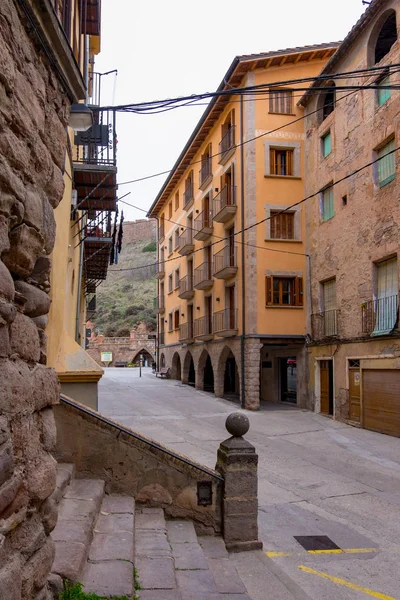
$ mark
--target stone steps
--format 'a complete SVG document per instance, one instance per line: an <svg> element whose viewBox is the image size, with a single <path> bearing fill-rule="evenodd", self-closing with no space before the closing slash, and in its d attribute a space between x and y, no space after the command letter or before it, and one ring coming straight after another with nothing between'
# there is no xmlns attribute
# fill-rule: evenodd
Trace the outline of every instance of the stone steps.
<svg viewBox="0 0 400 600"><path fill-rule="evenodd" d="M222 538L207 536L197 536L192 521L166 521L162 509L140 508L136 511L135 526L135 564L141 589L137 592L140 600L251 600L227 552Z"/></svg>

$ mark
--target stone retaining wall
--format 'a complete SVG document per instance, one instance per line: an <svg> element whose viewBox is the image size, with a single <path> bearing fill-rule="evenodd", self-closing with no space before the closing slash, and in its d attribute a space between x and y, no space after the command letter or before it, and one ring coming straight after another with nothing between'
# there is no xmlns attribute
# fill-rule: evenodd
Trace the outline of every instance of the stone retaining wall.
<svg viewBox="0 0 400 600"><path fill-rule="evenodd" d="M69 111L69 100L51 69L46 54L39 49L32 24L28 25L18 3L11 0L1 0L0 5L0 596L1 600L48 600L51 596L47 588L47 579L54 557L54 547L50 534L55 525L58 514L49 497L56 486L56 462L50 453L57 439L52 406L59 398L58 382L55 371L46 367L46 339L45 328L50 304L49 293L50 254L53 248L56 234L53 210L61 200L64 188L62 172L66 147L66 128Z"/></svg>

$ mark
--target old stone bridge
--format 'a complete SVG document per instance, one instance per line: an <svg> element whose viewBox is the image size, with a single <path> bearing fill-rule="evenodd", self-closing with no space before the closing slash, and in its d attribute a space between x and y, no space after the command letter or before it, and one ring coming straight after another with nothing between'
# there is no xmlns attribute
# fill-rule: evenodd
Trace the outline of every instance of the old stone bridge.
<svg viewBox="0 0 400 600"><path fill-rule="evenodd" d="M143 358L143 365L147 364L149 367L155 359L156 340L155 334L138 325L138 328L131 330L130 337L104 337L103 335L93 336L93 329L92 334L89 338L89 345L87 351L90 355L99 365L104 367L106 362L109 363L107 366L115 366L115 364L120 362L131 363L139 363L140 354ZM108 357L106 353L111 353ZM104 360L110 358L112 360Z"/></svg>

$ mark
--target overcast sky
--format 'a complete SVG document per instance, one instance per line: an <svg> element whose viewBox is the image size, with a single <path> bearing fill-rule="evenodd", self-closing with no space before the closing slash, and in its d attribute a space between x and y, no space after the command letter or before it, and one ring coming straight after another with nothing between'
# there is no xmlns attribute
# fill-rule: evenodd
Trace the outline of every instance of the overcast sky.
<svg viewBox="0 0 400 600"><path fill-rule="evenodd" d="M198 3L182 0L139 2L132 0L102 0L102 50L96 61L95 70L102 73L116 68L119 74L104 77L102 104L125 104L216 90L235 55L264 52L298 46L342 40L366 8L360 0L290 0L276 2L255 0L203 0ZM160 115L118 114L117 119L118 149L118 179L120 183L170 169L178 156L205 108L205 106L179 108ZM165 175L144 182L120 186L118 196L131 192L126 200L144 209L149 208L165 180ZM145 213L121 204L127 221L143 217Z"/></svg>

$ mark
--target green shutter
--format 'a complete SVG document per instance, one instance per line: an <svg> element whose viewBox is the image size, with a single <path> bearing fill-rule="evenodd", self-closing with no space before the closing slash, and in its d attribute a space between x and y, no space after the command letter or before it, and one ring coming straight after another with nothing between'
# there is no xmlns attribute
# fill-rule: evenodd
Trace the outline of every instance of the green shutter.
<svg viewBox="0 0 400 600"><path fill-rule="evenodd" d="M377 162L378 168L378 176L379 186L382 187L391 182L395 177L395 154L393 151L395 148L395 140L392 140L382 148L378 152L378 158L382 158ZM391 152L391 154L387 153Z"/></svg>
<svg viewBox="0 0 400 600"><path fill-rule="evenodd" d="M322 139L323 151L323 155L324 157L328 156L331 152L331 134L329 131Z"/></svg>
<svg viewBox="0 0 400 600"><path fill-rule="evenodd" d="M378 89L377 92L377 96L378 106L382 105L390 98L391 94L391 90L389 89ZM387 77L380 81L380 85L389 85L390 83L390 79L391 78Z"/></svg>
<svg viewBox="0 0 400 600"><path fill-rule="evenodd" d="M334 199L333 188L331 187L324 190L322 194L322 213L323 221L327 221L334 216Z"/></svg>

